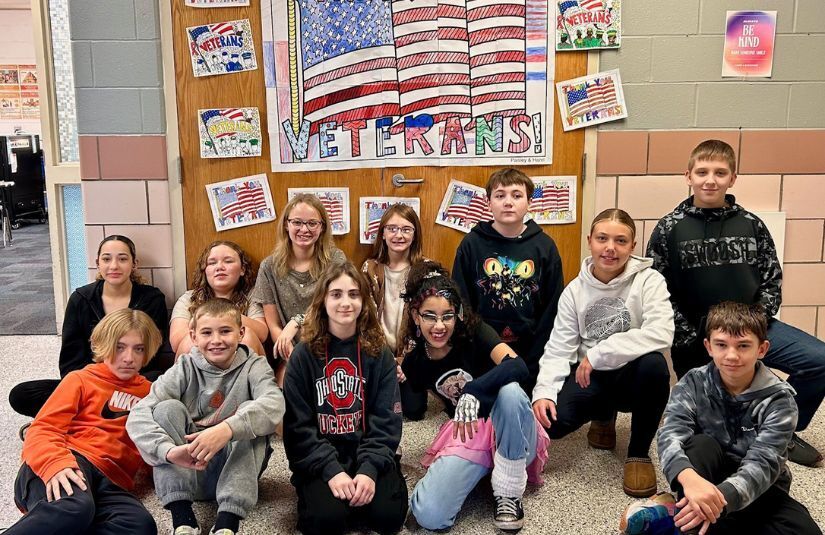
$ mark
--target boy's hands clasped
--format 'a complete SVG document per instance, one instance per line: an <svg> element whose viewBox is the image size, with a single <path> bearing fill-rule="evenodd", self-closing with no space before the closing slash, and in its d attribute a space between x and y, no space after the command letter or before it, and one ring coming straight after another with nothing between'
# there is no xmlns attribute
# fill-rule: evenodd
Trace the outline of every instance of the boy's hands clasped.
<svg viewBox="0 0 825 535"><path fill-rule="evenodd" d="M675 525L683 531L693 529L701 526L699 533L704 535L711 524L716 522L721 515L727 503L722 493L717 486L701 477L695 470L689 468L678 474L677 479L682 486L685 496L676 505L681 509L674 518Z"/></svg>
<svg viewBox="0 0 825 535"><path fill-rule="evenodd" d="M373 479L363 474L358 474L353 478L342 471L329 480L328 484L335 498L349 501L349 505L355 507L370 504L375 494L375 483Z"/></svg>
<svg viewBox="0 0 825 535"><path fill-rule="evenodd" d="M184 437L189 443L174 447L167 453L167 461L182 467L200 470L205 469L209 462L217 453L223 449L232 438L232 428L224 421L217 425L195 433L189 434Z"/></svg>

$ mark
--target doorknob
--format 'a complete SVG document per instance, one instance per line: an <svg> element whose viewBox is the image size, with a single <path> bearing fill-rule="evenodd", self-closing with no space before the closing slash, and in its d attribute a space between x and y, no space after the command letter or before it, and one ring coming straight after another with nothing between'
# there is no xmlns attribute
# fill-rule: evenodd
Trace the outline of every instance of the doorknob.
<svg viewBox="0 0 825 535"><path fill-rule="evenodd" d="M424 182L424 178L410 179L406 179L403 174L399 173L393 175L391 179L392 183L395 187L401 187L406 184L419 184Z"/></svg>

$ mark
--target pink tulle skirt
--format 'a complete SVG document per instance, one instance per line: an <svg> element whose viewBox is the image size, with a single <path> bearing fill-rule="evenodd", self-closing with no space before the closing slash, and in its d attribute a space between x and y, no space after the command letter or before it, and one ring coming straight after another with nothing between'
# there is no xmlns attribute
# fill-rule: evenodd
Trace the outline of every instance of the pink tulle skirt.
<svg viewBox="0 0 825 535"><path fill-rule="evenodd" d="M421 465L427 468L439 457L453 455L491 469L494 465L493 461L496 447L495 434L491 418L479 419L478 432L473 432L473 438L462 442L460 437L453 438L453 421L449 420L445 422L421 459ZM550 440L544 428L534 419L537 433L536 456L532 463L527 467L528 481L532 484L539 485L543 484L542 473L549 456L547 451Z"/></svg>

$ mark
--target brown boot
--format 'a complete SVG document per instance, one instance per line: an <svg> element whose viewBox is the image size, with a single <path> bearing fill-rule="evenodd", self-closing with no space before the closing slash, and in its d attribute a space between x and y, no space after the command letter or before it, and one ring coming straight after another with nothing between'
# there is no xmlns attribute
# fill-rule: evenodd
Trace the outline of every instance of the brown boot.
<svg viewBox="0 0 825 535"><path fill-rule="evenodd" d="M595 449L610 450L614 449L616 445L615 419L604 421L592 421L590 425L587 437L589 445Z"/></svg>
<svg viewBox="0 0 825 535"><path fill-rule="evenodd" d="M625 493L632 497L643 498L649 497L656 493L657 485L656 474L652 462L649 458L642 458L630 457L625 461L624 468L624 473L623 488Z"/></svg>

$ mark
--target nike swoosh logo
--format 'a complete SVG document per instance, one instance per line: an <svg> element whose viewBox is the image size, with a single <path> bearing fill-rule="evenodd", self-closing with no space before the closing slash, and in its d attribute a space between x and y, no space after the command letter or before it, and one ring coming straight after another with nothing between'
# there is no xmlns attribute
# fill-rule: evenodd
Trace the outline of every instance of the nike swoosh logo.
<svg viewBox="0 0 825 535"><path fill-rule="evenodd" d="M104 419L115 419L127 416L129 415L129 411L119 411L115 412L110 409L108 403L106 403L103 408L101 414Z"/></svg>

